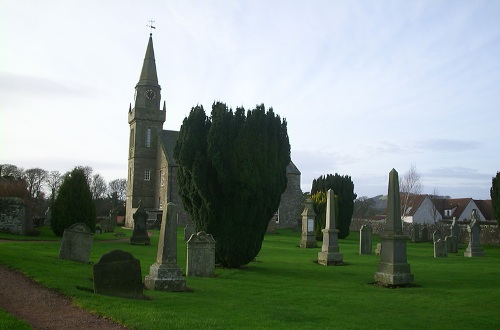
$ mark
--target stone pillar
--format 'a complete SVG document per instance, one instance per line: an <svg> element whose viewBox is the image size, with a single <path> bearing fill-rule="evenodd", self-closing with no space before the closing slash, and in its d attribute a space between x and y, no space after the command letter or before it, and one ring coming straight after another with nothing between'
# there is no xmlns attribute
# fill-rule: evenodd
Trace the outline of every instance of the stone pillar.
<svg viewBox="0 0 500 330"><path fill-rule="evenodd" d="M316 240L314 231L315 223L315 217L316 215L313 208L313 201L308 197L305 202L305 206L302 215L302 234L300 244L300 248L312 248L316 247Z"/></svg>
<svg viewBox="0 0 500 330"><path fill-rule="evenodd" d="M160 233L156 263L150 266L150 273L145 278L145 286L151 290L174 291L186 291L186 280L182 276L182 271L177 262L177 242L176 219L176 208L174 203L168 203L165 211L163 215Z"/></svg>
<svg viewBox="0 0 500 330"><path fill-rule="evenodd" d="M372 230L371 226L367 225L363 225L360 230L359 255L371 255L372 253Z"/></svg>
<svg viewBox="0 0 500 330"><path fill-rule="evenodd" d="M407 262L406 241L407 237L402 232L402 225L400 205L400 198L398 174L396 170L392 169L389 175L388 196L387 215L385 231L381 238L381 256L378 271L374 274L374 278L377 283L386 286L397 286L411 284L414 280L414 276L410 272L410 266Z"/></svg>
<svg viewBox="0 0 500 330"><path fill-rule="evenodd" d="M322 230L323 234L323 238L322 251L318 253L318 263L326 266L342 264L343 260L343 255L339 252L338 239L338 234L339 230L336 229L335 218L335 212L334 193L330 188L327 193L327 199L326 218L325 229Z"/></svg>
<svg viewBox="0 0 500 330"><path fill-rule="evenodd" d="M486 256L480 244L480 233L481 229L477 219L474 217L474 213L475 209L472 211L473 215L471 216L472 220L468 227L469 237L469 244L464 253L464 257L469 257Z"/></svg>

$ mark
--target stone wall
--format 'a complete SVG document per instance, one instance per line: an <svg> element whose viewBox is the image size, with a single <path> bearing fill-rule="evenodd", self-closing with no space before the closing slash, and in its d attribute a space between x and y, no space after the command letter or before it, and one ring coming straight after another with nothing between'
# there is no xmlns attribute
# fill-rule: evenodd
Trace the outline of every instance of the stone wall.
<svg viewBox="0 0 500 330"><path fill-rule="evenodd" d="M16 234L20 235L24 235L32 230L32 221L30 211L22 199L11 197L4 197L0 199L0 232L4 232Z"/></svg>
<svg viewBox="0 0 500 330"><path fill-rule="evenodd" d="M500 230L497 225L492 224L489 222L483 222L481 225L481 232L480 243L486 245L493 245L500 246ZM373 234L380 235L384 233L385 227L385 220L352 219L350 227L350 232L359 232L362 225L369 224L372 228ZM427 225L429 236L429 240L432 240L432 233L437 230L438 230L442 233L443 237L450 235L450 227L451 223L442 221L435 224ZM468 244L469 240L469 235L466 223L458 223L459 231L459 244ZM403 233L409 237L411 237L412 231L412 225L408 223L403 223Z"/></svg>
<svg viewBox="0 0 500 330"><path fill-rule="evenodd" d="M296 226L298 222L301 218L301 213L303 209L304 205L304 198L300 186L301 174L296 174L288 173L287 176L288 181L286 190L284 192L281 196L281 200L279 208L279 223L277 224L279 228L292 228Z"/></svg>

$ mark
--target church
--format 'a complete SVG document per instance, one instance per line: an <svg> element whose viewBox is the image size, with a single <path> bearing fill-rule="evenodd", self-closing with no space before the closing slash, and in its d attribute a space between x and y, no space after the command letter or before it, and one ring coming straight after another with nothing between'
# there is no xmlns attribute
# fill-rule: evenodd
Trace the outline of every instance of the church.
<svg viewBox="0 0 500 330"><path fill-rule="evenodd" d="M152 35L150 35L139 80L135 87L134 107L130 104L128 114L128 121L130 129L126 199L126 213L125 226L134 227L133 215L139 206L139 201L148 214L148 221L161 220L163 209L167 203L172 202L178 206L178 225L186 225L189 221L189 216L183 207L178 191L176 171L178 167L173 156L173 152L179 132L170 130L163 130L163 125L166 119L166 103L161 104L161 88L158 81ZM289 228L297 226L303 206L303 199L300 184L301 173L291 161L287 167L288 185L281 197L281 202L275 217L276 226L282 228Z"/></svg>

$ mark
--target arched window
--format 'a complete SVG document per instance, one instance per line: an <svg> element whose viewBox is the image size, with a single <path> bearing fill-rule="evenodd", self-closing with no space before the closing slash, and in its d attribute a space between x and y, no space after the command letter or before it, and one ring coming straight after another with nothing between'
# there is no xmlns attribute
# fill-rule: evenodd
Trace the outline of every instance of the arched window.
<svg viewBox="0 0 500 330"><path fill-rule="evenodd" d="M147 128L146 141L146 147L151 147L151 128L149 127Z"/></svg>

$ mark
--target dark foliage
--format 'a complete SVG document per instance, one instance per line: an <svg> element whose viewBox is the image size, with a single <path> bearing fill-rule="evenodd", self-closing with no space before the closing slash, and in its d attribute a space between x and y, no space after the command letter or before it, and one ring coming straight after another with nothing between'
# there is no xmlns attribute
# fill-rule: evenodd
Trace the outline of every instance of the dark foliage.
<svg viewBox="0 0 500 330"><path fill-rule="evenodd" d="M354 201L357 196L354 192L354 184L352 181L350 176L346 175L342 176L336 173L335 175L329 174L325 176L321 176L318 178L313 180L311 194L314 194L320 191L327 193L328 189L332 189L335 195L338 196L338 216L336 219L336 227L339 231L338 237L341 239L346 238L349 234L349 228L352 218L354 207Z"/></svg>
<svg viewBox="0 0 500 330"><path fill-rule="evenodd" d="M267 110L261 105L246 113L243 108L238 108L234 112L221 102L213 103L211 117L207 117L202 106L193 107L189 116L184 119L174 151L174 156L179 166L177 174L180 188L180 195L184 206L199 230L203 230L213 235L216 242L216 261L225 267L235 268L248 263L255 258L260 250L268 223L278 208L281 195L287 186L286 168L290 160L290 149L285 120L281 120L271 109Z"/></svg>
<svg viewBox="0 0 500 330"><path fill-rule="evenodd" d="M495 177L492 178L492 186L490 190L490 194L492 202L493 216L497 221L498 225L500 225L500 172L497 172Z"/></svg>
<svg viewBox="0 0 500 330"><path fill-rule="evenodd" d="M51 227L55 235L62 236L65 229L76 223L86 223L93 233L95 230L96 212L92 197L86 176L83 170L77 167L70 174L66 176L51 207Z"/></svg>

